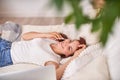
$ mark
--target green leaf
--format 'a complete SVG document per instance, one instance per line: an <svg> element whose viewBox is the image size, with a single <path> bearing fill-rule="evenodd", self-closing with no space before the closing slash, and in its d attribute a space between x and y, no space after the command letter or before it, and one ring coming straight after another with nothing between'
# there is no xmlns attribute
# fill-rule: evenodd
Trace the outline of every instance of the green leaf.
<svg viewBox="0 0 120 80"><path fill-rule="evenodd" d="M92 21L92 30L90 31L94 32L99 30L102 26L102 21L101 23L100 19L96 19Z"/></svg>
<svg viewBox="0 0 120 80"><path fill-rule="evenodd" d="M68 23L74 19L75 20L74 22L76 26L77 30L78 29L82 26L80 25L83 24L87 23L91 21L93 24L92 30L90 31L98 31L101 27L102 29L100 37L100 41L104 44L102 45L105 45L107 40L108 40L108 36L112 31L115 19L118 17L120 17L120 1L118 0L104 0L106 1L106 5L104 6L104 10L102 11L103 13L99 15L96 19L92 20L91 20L87 17L83 15L82 10L80 5L79 7L79 3L83 0L52 0L55 4L59 10L59 11L62 10L63 6L64 3L66 2L72 7L73 13L69 14L65 19L65 23Z"/></svg>
<svg viewBox="0 0 120 80"><path fill-rule="evenodd" d="M105 45L108 39L108 36L112 31L115 20L117 18L119 11L118 12L118 7L115 5L117 4L111 1L108 1L108 2L105 7L104 10L104 12L102 16L101 15L101 20L103 24L102 25L102 30L100 38L100 42L101 41L103 45ZM109 4L108 5L108 3L109 3Z"/></svg>
<svg viewBox="0 0 120 80"><path fill-rule="evenodd" d="M51 3L52 3L56 6L59 11L61 11L63 7L64 1L65 0L52 0Z"/></svg>
<svg viewBox="0 0 120 80"><path fill-rule="evenodd" d="M74 18L75 18L75 24L77 29L80 27L82 19L83 19L82 16L82 10L79 6L79 2L82 0L69 0L70 5L72 6Z"/></svg>
<svg viewBox="0 0 120 80"><path fill-rule="evenodd" d="M104 47L108 38L108 31L103 29L102 28L102 32L100 38L100 43L101 41ZM105 31L106 31L106 32L105 33Z"/></svg>
<svg viewBox="0 0 120 80"><path fill-rule="evenodd" d="M66 24L73 20L74 16L73 12L72 14L71 12L69 15L65 17L65 22Z"/></svg>

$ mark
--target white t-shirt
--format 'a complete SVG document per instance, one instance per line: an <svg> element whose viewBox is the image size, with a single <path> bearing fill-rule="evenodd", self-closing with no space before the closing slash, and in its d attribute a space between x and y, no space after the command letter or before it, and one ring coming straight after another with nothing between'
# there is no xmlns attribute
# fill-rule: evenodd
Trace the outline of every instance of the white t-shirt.
<svg viewBox="0 0 120 80"><path fill-rule="evenodd" d="M11 51L11 55L13 63L21 63L23 62L28 63L32 63L44 66L45 62L49 61L53 61L59 63L60 59L61 60L60 56L54 53L50 46L51 43L55 42L55 41L48 39L37 38L29 41L25 41L15 42L12 44Z"/></svg>

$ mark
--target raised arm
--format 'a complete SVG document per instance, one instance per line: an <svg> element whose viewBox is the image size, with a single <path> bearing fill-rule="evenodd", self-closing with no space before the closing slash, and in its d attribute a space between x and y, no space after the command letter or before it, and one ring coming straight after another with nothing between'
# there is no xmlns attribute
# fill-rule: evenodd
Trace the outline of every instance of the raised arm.
<svg viewBox="0 0 120 80"><path fill-rule="evenodd" d="M22 37L24 40L30 40L36 38L48 38L56 40L59 39L64 39L61 35L60 33L56 32L50 32L46 33L36 32L30 32L23 34Z"/></svg>
<svg viewBox="0 0 120 80"><path fill-rule="evenodd" d="M83 48L79 50L74 53L74 57L73 55L66 63L59 66L60 65L54 62L49 62L51 61L47 62L46 62L45 66L50 65L55 65L56 69L56 72L57 80L61 80L62 76L64 72L64 71L69 63L74 59L77 57L78 57L78 56L81 52L82 51L84 50L86 46L83 47Z"/></svg>
<svg viewBox="0 0 120 80"><path fill-rule="evenodd" d="M64 71L69 63L77 57L78 57L78 55L85 49L83 48L75 52L73 56L64 64L60 65L59 68L56 69L57 79L57 80L61 80L61 79L63 75Z"/></svg>

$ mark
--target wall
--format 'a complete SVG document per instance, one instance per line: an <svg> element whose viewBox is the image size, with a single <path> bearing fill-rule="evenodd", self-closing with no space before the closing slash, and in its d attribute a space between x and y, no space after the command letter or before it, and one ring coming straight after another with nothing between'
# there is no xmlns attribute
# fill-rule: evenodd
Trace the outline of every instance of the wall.
<svg viewBox="0 0 120 80"><path fill-rule="evenodd" d="M68 7L64 8L63 12L59 14L57 14L57 12L55 8L56 7L51 7L51 9L48 5L50 0L0 0L0 17L63 17L67 15L70 11L70 7L69 9L68 5L64 5Z"/></svg>

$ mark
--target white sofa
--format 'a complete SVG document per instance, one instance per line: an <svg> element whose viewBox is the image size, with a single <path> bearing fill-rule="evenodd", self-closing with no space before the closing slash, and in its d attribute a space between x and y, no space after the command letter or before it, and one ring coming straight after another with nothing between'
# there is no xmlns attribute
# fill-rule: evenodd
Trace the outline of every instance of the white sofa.
<svg viewBox="0 0 120 80"><path fill-rule="evenodd" d="M104 80L108 80L112 79L113 80L117 79L119 80L120 78L116 72L118 69L117 73L118 72L120 71L118 67L120 66L119 63L115 66L113 65L112 64L119 61L116 60L115 61L111 58L114 57L114 60L116 55L108 57L109 54L105 54L105 53L109 53L110 50L107 50L108 46L111 46L111 47L109 47L111 50L112 51L112 47L110 44L110 42L108 43L106 48L103 52L103 50L99 43L98 44L99 38L98 40L99 33L92 33L90 32L91 28L91 26L90 24L86 24L81 27L78 31L75 29L74 24L66 25L64 23L60 25L45 25L47 26L23 25L22 28L22 34L30 31L47 32L51 32L55 31L60 32L67 34L69 38L74 39L79 37L80 36L84 37L87 41L88 42L86 43L90 45L86 50L81 53L81 55L70 63L67 67L63 75L62 80L80 80L78 79L87 80ZM17 64L1 68L0 69L0 74L5 73L13 72L18 71L24 71L26 69L32 69L38 67L37 65L30 64L24 63L20 63L22 64ZM117 58L119 58L119 55L117 51ZM63 60L61 62L63 63L67 60ZM113 54L111 51L110 55L112 55ZM120 48L119 45L118 48ZM116 70L114 70L115 69L116 67ZM112 67L114 66L114 68ZM117 37L116 38L117 40ZM25 66L27 67L24 67Z"/></svg>

